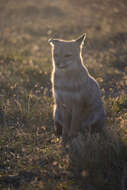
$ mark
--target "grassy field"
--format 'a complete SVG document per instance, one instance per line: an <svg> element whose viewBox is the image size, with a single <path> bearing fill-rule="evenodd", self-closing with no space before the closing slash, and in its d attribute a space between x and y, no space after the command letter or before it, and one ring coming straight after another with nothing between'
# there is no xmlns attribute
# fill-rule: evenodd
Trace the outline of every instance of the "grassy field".
<svg viewBox="0 0 127 190"><path fill-rule="evenodd" d="M99 0L66 0L62 1L56 0L32 0L28 1L8 0L0 0L0 190L27 190L31 189L44 190L90 190L94 189L101 190L123 190L123 184L127 183L127 4L126 0L117 1L113 0L107 0L103 1ZM55 137L53 130L52 112L53 104L51 93L51 88L50 75L52 70L50 45L48 43L48 39L52 37L62 38L69 40L76 38L85 32L87 35L86 43L83 52L83 56L85 64L92 76L96 78L100 85L102 93L102 96L107 114L107 121L109 128L108 140L99 134L91 135L88 133L85 138L86 144L84 166L81 176L78 176L78 171L70 162L69 155L63 151L60 140Z"/></svg>

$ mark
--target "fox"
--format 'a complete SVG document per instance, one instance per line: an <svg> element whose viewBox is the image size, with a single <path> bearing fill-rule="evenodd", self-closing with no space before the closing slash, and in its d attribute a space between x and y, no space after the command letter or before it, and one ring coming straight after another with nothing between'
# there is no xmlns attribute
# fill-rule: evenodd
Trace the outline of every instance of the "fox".
<svg viewBox="0 0 127 190"><path fill-rule="evenodd" d="M53 39L48 39L51 46L52 58L52 63L53 67L51 76L52 90L53 97L54 101L53 116L55 132L58 137L62 136L62 139L65 144L70 139L72 139L77 136L80 131L86 128L91 128L92 131L95 128L101 129L105 125L106 115L103 102L101 97L101 93L99 85L97 81L89 74L88 70L83 62L82 51L86 37L85 33L78 38L73 40Z"/></svg>

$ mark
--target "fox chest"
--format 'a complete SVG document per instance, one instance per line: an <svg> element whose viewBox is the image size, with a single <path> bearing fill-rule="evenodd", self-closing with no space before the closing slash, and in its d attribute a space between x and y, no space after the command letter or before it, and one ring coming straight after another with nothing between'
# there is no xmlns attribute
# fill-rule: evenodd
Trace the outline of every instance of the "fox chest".
<svg viewBox="0 0 127 190"><path fill-rule="evenodd" d="M80 89L79 91L79 89L70 87L71 88L67 87L69 88L60 88L56 86L54 88L54 93L56 101L56 103L58 103L66 105L67 107L71 105L72 106L74 104L79 104L79 101L80 103L83 97L83 92L82 94Z"/></svg>

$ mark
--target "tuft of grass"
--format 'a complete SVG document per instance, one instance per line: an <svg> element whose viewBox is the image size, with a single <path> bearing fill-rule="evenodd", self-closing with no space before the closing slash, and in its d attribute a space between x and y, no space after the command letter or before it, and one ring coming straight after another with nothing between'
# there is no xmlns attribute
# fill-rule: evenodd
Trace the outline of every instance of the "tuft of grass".
<svg viewBox="0 0 127 190"><path fill-rule="evenodd" d="M126 164L127 158L126 150L127 146L123 141L122 136L119 136L114 127L113 128L105 127L101 133L91 133L91 131L90 130L86 130L84 135L80 133L75 139L73 139L69 147L71 170L73 170L76 176L79 177L79 176L94 186L98 189L99 188L105 189L120 188L121 180L122 180L123 170Z"/></svg>

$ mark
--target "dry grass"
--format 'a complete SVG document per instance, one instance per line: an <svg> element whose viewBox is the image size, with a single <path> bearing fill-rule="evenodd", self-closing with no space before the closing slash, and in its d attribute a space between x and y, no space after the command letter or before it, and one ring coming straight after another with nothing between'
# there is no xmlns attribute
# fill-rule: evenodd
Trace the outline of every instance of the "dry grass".
<svg viewBox="0 0 127 190"><path fill-rule="evenodd" d="M71 1L64 0L63 2L46 0L28 1L19 1L18 3L14 0L1 0L0 5L0 26L1 30L0 37L0 189L23 190L36 189L53 190L79 190L92 188L107 190L121 189L126 182L127 174L127 100L127 48L126 1L112 1L112 8L109 0L102 3L98 0L90 1L87 0ZM50 75L52 69L51 64L50 48L47 41L51 37L62 37L65 39L71 39L85 32L87 33L87 39L83 53L84 59L89 71L98 81L100 85L107 115L107 121L109 128L105 128L103 133L92 133L88 130L84 135L80 134L71 144L70 154L65 153L61 145L61 141L54 136L52 125L52 106ZM78 145L82 151L82 155L78 150Z"/></svg>

